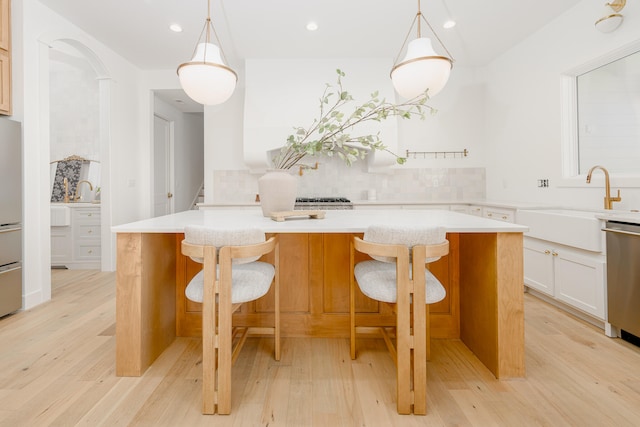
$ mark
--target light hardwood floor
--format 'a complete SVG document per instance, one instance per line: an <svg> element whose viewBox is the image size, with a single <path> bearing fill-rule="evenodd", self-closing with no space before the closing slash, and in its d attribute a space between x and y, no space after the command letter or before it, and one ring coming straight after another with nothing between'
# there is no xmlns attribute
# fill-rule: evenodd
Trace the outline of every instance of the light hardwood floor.
<svg viewBox="0 0 640 427"><path fill-rule="evenodd" d="M54 270L53 275L53 300L36 308L0 319L0 426L99 426L332 426L640 426L640 349L620 340L606 338L602 332L526 294L525 298L527 379L499 381L457 340L434 340L428 370L428 414L424 416L398 416L394 408L394 366L381 339L360 339L358 360L350 361L348 339L323 339L283 338L281 362L274 361L272 338L250 338L233 369L232 415L201 416L201 340L179 337L141 378L119 378L114 375L115 332L115 275L111 272Z"/></svg>

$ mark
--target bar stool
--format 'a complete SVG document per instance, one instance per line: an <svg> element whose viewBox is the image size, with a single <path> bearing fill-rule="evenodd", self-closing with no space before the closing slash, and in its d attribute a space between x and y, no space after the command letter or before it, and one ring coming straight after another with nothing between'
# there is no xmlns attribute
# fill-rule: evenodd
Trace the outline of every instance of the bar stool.
<svg viewBox="0 0 640 427"><path fill-rule="evenodd" d="M274 282L275 300L275 319L274 326L269 328L261 328L259 332L273 333L275 340L275 359L280 361L280 321L279 298L279 256L277 237L272 237L265 241L265 234L257 229L217 229L208 227L191 225L185 227L185 238L182 242L182 253L205 265L203 270L194 276L185 289L185 295L190 300L202 303L203 369L203 414L210 414L229 414L231 410L231 369L250 331L249 328L234 328L232 324L232 314L244 303L256 300L266 294ZM261 256L271 252L275 253L275 264L258 261Z"/></svg>
<svg viewBox="0 0 640 427"><path fill-rule="evenodd" d="M351 358L356 359L356 334L359 328L356 324L355 307L355 289L356 283L364 295L377 301L389 304L396 314L395 337L395 347L388 329L383 326L379 329L396 364L397 386L397 409L399 414L410 414L412 405L414 414L426 414L426 362L429 357L430 349L428 305L443 300L447 292L437 278L426 268L426 264L436 261L450 251L444 227L425 227L421 228L396 226L372 225L366 231L363 238L353 237L350 258L351 273L350 288L350 332ZM355 251L367 254L373 259L354 264Z"/></svg>

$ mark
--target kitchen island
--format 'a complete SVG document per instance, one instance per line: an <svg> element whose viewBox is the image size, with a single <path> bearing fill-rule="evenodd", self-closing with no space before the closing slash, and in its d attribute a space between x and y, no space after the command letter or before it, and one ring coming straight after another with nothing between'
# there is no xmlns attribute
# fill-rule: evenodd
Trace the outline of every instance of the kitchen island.
<svg viewBox="0 0 640 427"><path fill-rule="evenodd" d="M447 298L430 309L432 338L461 339L497 378L524 377L523 238L524 226L444 210L422 211L401 210L327 211L324 219L294 218L279 222L263 217L259 209L246 210L194 210L113 227L117 237L116 343L116 375L121 376L140 376L177 336L197 336L201 330L200 305L185 299L184 287L202 266L181 255L180 248L185 224L193 224L220 227L258 227L268 234L277 234L280 240L281 317L283 336L349 337L349 243L352 235L361 235L370 224L413 224L446 226L451 251L431 268L447 290ZM271 296L267 295L234 315L234 324L259 327L273 317ZM393 324L394 314L384 306L359 294L355 305L360 324Z"/></svg>

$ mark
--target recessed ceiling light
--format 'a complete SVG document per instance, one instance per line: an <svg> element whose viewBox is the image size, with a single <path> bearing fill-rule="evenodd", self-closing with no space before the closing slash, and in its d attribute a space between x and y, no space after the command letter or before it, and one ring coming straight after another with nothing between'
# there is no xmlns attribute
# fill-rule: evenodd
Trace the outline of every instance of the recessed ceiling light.
<svg viewBox="0 0 640 427"><path fill-rule="evenodd" d="M178 24L171 24L169 27L170 30L174 32L178 33L183 31L182 27Z"/></svg>
<svg viewBox="0 0 640 427"><path fill-rule="evenodd" d="M318 28L318 26L316 22L311 21L306 25L306 29L310 31L316 31Z"/></svg>
<svg viewBox="0 0 640 427"><path fill-rule="evenodd" d="M443 28L448 29L453 28L456 24L456 22L452 20L448 20L443 24Z"/></svg>

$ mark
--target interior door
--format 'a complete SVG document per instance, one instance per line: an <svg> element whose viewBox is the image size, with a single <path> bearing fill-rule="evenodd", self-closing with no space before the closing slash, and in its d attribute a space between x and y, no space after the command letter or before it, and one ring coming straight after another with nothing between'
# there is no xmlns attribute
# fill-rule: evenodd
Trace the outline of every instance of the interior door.
<svg viewBox="0 0 640 427"><path fill-rule="evenodd" d="M172 186L173 180L172 160L173 156L172 149L172 123L161 116L154 115L154 145L153 156L154 160L152 176L152 184L153 216L155 217L174 213L173 190Z"/></svg>

